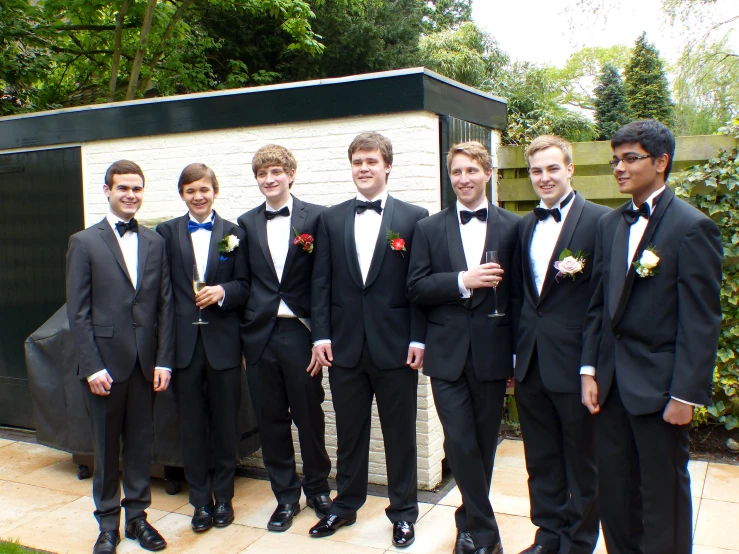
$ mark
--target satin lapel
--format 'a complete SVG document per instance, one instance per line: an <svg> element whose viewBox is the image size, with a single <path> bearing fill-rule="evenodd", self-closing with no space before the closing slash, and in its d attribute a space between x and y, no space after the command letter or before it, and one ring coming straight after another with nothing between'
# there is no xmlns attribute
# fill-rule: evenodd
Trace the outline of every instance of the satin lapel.
<svg viewBox="0 0 739 554"><path fill-rule="evenodd" d="M524 229L522 251L524 278L525 284L529 292L528 296L534 307L538 304L539 296L537 288L534 280L533 271L530 254L531 250L531 243L534 230L538 221L536 217L531 217Z"/></svg>
<svg viewBox="0 0 739 554"><path fill-rule="evenodd" d="M101 235L113 254L115 258L125 275L129 279L129 283L133 286L120 246L117 239L114 234L115 232L105 218L98 225L98 227L101 231Z"/></svg>
<svg viewBox="0 0 739 554"><path fill-rule="evenodd" d="M255 225L257 234L257 238L267 265L270 269L275 279L279 282L274 266L274 262L269 249L267 234L267 221L264 212L266 209L266 203L261 205L254 215L255 219ZM285 274L283 270L283 275Z"/></svg>
<svg viewBox="0 0 739 554"><path fill-rule="evenodd" d="M360 289L364 287L356 249L354 220L356 211L356 199L353 199L348 205L345 217L344 242L346 258L350 275L354 282Z"/></svg>
<svg viewBox="0 0 739 554"><path fill-rule="evenodd" d="M612 321L624 287L627 270L626 266L627 262L626 258L628 254L629 227L622 217L617 222L611 249L609 264L608 308ZM630 200L627 204L617 209L620 212L632 203Z"/></svg>
<svg viewBox="0 0 739 554"><path fill-rule="evenodd" d="M485 252L490 251L499 251L500 221L498 210L488 201L488 215L486 227L486 237L485 244L481 258L480 263L484 263L485 259ZM487 294L493 293L486 289L478 289L472 293L472 309L476 308L483 301Z"/></svg>
<svg viewBox="0 0 739 554"><path fill-rule="evenodd" d="M183 268L184 273L188 282L192 281L193 277L193 268L195 264L194 250L188 226L189 216L187 215L181 217L177 224L178 237Z"/></svg>
<svg viewBox="0 0 739 554"><path fill-rule="evenodd" d="M464 253L464 250L459 227L458 215L455 204L447 209L446 226L447 242L450 262L452 270L456 273L468 270Z"/></svg>
<svg viewBox="0 0 739 554"><path fill-rule="evenodd" d="M540 303L556 283L556 277L557 271L554 267L554 263L558 260L559 256L564 249L568 248L582 213L585 203L584 199L580 196L576 195L570 208L562 228L548 265L546 274L539 302ZM592 264L592 251L590 261Z"/></svg>
<svg viewBox="0 0 739 554"><path fill-rule="evenodd" d="M205 276L205 280L208 285L214 285L221 253L220 254L218 243L224 238L223 231L224 227L223 220L216 212L211 234L208 254L208 258Z"/></svg>
<svg viewBox="0 0 739 554"><path fill-rule="evenodd" d="M140 232L138 234L138 247L137 282L136 291L140 290L142 282L143 282L145 265L147 260L150 240L146 235Z"/></svg>
<svg viewBox="0 0 739 554"><path fill-rule="evenodd" d="M365 287L369 287L375 280L379 274L386 253L390 248L387 239L387 232L392 229L393 214L395 201L393 197L388 195L382 215L382 220L369 270ZM396 256L401 254L394 253Z"/></svg>
<svg viewBox="0 0 739 554"><path fill-rule="evenodd" d="M295 257L299 247L293 244L294 234L293 229L297 230L298 234L301 234L304 226L307 215L303 202L293 197L293 211L291 215L291 225L289 233L289 242L288 251L283 271L283 282L289 273L290 267Z"/></svg>
<svg viewBox="0 0 739 554"><path fill-rule="evenodd" d="M674 197L673 191L667 186L654 212L649 219L649 222L640 242L637 247L634 258L637 258L650 243L652 238L661 219ZM623 287L615 312L612 316L612 327L616 326L625 311L636 276L636 272L632 262L630 263ZM626 255L621 256L626 264ZM626 243L628 244L628 230Z"/></svg>

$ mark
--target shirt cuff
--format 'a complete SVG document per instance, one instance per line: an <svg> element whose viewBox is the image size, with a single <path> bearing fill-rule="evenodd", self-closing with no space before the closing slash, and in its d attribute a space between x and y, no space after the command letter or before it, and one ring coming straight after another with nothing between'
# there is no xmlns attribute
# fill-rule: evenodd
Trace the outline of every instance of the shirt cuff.
<svg viewBox="0 0 739 554"><path fill-rule="evenodd" d="M463 271L458 274L458 286L459 292L462 298L470 298L471 296L471 291L468 290L465 286L463 282L463 278L462 277L465 272Z"/></svg>
<svg viewBox="0 0 739 554"><path fill-rule="evenodd" d="M107 369L103 369L103 370L97 372L87 377L87 381L88 383L104 375L104 374L108 374Z"/></svg>
<svg viewBox="0 0 739 554"><path fill-rule="evenodd" d="M222 298L218 303L218 306L222 308L223 305L225 301L225 299L226 293L224 288L224 294ZM222 286L221 288L223 288Z"/></svg>
<svg viewBox="0 0 739 554"><path fill-rule="evenodd" d="M517 358L516 359L516 354L513 354L513 365L514 369L516 366L516 362Z"/></svg>
<svg viewBox="0 0 739 554"><path fill-rule="evenodd" d="M425 350L425 344L423 343L412 341L409 344L409 348L413 347Z"/></svg>
<svg viewBox="0 0 739 554"><path fill-rule="evenodd" d="M698 404L686 401L676 397L672 396L670 397L675 400L684 404L690 405L696 407L700 407L704 406L702 404Z"/></svg>
<svg viewBox="0 0 739 554"><path fill-rule="evenodd" d="M596 373L596 368L593 366L582 366L580 369L580 375L588 375L594 377L595 377Z"/></svg>
<svg viewBox="0 0 739 554"><path fill-rule="evenodd" d="M315 341L313 344L314 347L319 345L322 344L331 344L331 339L322 339Z"/></svg>
<svg viewBox="0 0 739 554"><path fill-rule="evenodd" d="M156 366L155 369L164 370L169 371L171 374L172 370L173 369L166 367L160 366Z"/></svg>

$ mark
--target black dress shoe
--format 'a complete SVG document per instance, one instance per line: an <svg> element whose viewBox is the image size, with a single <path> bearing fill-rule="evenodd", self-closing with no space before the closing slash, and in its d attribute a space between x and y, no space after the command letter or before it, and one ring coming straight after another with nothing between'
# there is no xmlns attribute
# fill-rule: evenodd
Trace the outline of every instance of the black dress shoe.
<svg viewBox="0 0 739 554"><path fill-rule="evenodd" d="M553 550L549 549L537 544L534 544L529 547L521 552L520 554L557 554L557 552Z"/></svg>
<svg viewBox="0 0 739 554"><path fill-rule="evenodd" d="M480 548L473 553L475 554L503 554L503 547L499 541L497 544Z"/></svg>
<svg viewBox="0 0 739 554"><path fill-rule="evenodd" d="M216 502L213 517L214 525L219 528L225 527L231 524L235 517L231 501L227 502Z"/></svg>
<svg viewBox="0 0 739 554"><path fill-rule="evenodd" d="M118 531L104 531L99 534L93 550L93 554L115 554L116 550L116 546L120 543L120 536Z"/></svg>
<svg viewBox="0 0 739 554"><path fill-rule="evenodd" d="M340 527L353 525L356 521L356 516L352 519L345 519L333 514L329 514L321 519L317 524L310 529L309 533L311 537L320 538L333 535Z"/></svg>
<svg viewBox="0 0 739 554"><path fill-rule="evenodd" d="M300 512L299 502L294 504L278 504L267 525L268 530L278 532L283 532L290 528L293 522L293 517Z"/></svg>
<svg viewBox="0 0 739 554"><path fill-rule="evenodd" d="M191 526L194 532L202 532L210 529L213 525L213 512L214 508L212 504L205 505L195 508L194 514L191 521Z"/></svg>
<svg viewBox="0 0 739 554"><path fill-rule="evenodd" d="M141 547L150 551L156 551L164 549L167 544L164 538L158 532L155 528L154 528L142 517L127 522L125 528L125 538L138 540Z"/></svg>
<svg viewBox="0 0 739 554"><path fill-rule="evenodd" d="M332 502L329 494L321 494L306 499L307 506L311 508L315 511L317 517L321 518L329 515L332 506Z"/></svg>
<svg viewBox="0 0 739 554"><path fill-rule="evenodd" d="M470 534L466 531L459 531L457 537L454 550L454 554L473 554L476 550L473 540Z"/></svg>
<svg viewBox="0 0 739 554"><path fill-rule="evenodd" d="M393 532L392 541L394 546L402 548L410 546L415 541L414 526L413 522L401 521L393 523Z"/></svg>

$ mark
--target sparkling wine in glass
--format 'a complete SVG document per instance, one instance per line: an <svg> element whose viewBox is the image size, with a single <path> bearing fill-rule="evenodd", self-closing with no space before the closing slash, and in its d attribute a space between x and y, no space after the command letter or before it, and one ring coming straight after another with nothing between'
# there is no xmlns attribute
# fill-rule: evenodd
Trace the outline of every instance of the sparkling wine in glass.
<svg viewBox="0 0 739 554"><path fill-rule="evenodd" d="M193 277L192 282L195 295L206 286L205 282L204 277L202 277L197 265L193 265ZM195 325L205 325L209 323L202 320L202 307L199 312L199 317L198 321L192 323Z"/></svg>
<svg viewBox="0 0 739 554"><path fill-rule="evenodd" d="M498 305L497 286L500 282L496 282L493 287L494 293L494 312L488 315L488 317L501 317L505 315L505 313L498 310ZM498 251L485 251L485 263L492 263L499 264Z"/></svg>

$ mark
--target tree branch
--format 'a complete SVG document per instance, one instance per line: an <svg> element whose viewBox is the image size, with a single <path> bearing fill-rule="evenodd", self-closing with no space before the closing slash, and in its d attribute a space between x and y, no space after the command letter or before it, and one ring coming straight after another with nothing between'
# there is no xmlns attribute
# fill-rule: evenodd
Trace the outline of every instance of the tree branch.
<svg viewBox="0 0 739 554"><path fill-rule="evenodd" d="M95 25L91 24L89 25L58 25L46 27L59 32L72 31L117 31L117 25ZM129 23L122 27L125 28L134 28L138 25L134 23Z"/></svg>
<svg viewBox="0 0 739 554"><path fill-rule="evenodd" d="M130 4L130 0L125 0L120 10L116 16L114 47L113 57L111 67L111 75L109 83L109 93L108 97L110 101L114 101L114 97L117 84L117 80L121 55L122 49L122 30L124 27L123 23Z"/></svg>
<svg viewBox="0 0 739 554"><path fill-rule="evenodd" d="M141 29L139 45L134 60L131 72L129 84L126 95L126 100L133 100L138 87L138 81L141 67L146 49L147 40L150 29L157 0L148 0L143 24Z"/></svg>

